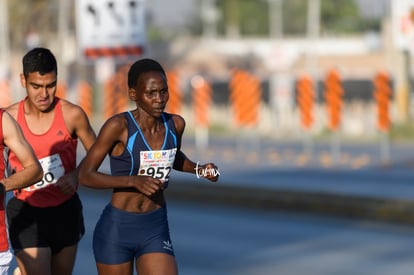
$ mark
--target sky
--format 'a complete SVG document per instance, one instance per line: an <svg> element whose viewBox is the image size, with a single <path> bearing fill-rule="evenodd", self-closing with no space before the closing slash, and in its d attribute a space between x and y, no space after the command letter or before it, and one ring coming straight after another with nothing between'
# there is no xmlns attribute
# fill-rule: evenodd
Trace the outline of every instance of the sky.
<svg viewBox="0 0 414 275"><path fill-rule="evenodd" d="M160 26L165 27L169 26L174 28L185 25L191 20L194 15L198 13L197 8L197 0L146 0L146 6L152 17L152 20L154 20L155 24Z"/></svg>

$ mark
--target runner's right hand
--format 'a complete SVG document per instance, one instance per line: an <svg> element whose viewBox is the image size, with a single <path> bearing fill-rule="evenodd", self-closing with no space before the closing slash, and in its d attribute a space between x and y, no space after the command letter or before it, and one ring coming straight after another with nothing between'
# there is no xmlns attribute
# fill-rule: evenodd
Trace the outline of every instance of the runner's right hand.
<svg viewBox="0 0 414 275"><path fill-rule="evenodd" d="M147 196L151 196L160 191L164 190L164 185L162 181L149 176L134 176L134 187L140 192L146 195Z"/></svg>

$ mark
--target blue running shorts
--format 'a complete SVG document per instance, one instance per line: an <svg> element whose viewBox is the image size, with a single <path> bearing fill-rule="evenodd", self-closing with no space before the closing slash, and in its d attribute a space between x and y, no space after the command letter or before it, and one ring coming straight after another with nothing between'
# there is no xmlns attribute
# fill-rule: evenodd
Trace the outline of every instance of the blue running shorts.
<svg viewBox="0 0 414 275"><path fill-rule="evenodd" d="M109 203L104 209L98 221L94 231L93 240L93 249L96 262L104 264L119 264L128 262L144 254L158 252L165 253L174 256L173 248L170 238L166 207L161 208L147 213L134 213L125 211L115 208Z"/></svg>

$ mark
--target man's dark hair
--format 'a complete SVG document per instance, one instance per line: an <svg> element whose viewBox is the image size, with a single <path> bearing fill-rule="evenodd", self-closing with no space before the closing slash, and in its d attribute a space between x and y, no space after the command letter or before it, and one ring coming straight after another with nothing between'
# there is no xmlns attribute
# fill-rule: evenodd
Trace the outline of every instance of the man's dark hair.
<svg viewBox="0 0 414 275"><path fill-rule="evenodd" d="M55 57L49 49L45 48L34 48L25 54L22 60L23 66L23 73L26 78L28 77L29 73L38 72L42 75L52 72L57 72L57 62Z"/></svg>
<svg viewBox="0 0 414 275"><path fill-rule="evenodd" d="M131 88L136 86L139 77L144 73L155 71L160 72L165 76L166 76L166 74L164 70L160 64L156 61L152 59L143 59L136 61L130 68L128 74L128 87Z"/></svg>

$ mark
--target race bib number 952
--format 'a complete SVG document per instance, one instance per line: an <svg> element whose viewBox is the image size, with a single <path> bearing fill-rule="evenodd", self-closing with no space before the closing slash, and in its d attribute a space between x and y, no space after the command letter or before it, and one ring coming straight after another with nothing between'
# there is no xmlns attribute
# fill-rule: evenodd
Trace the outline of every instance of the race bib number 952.
<svg viewBox="0 0 414 275"><path fill-rule="evenodd" d="M147 175L165 182L168 181L170 173L172 169L175 158L176 152L176 148L167 150L147 151L140 151L140 162L139 175Z"/></svg>

